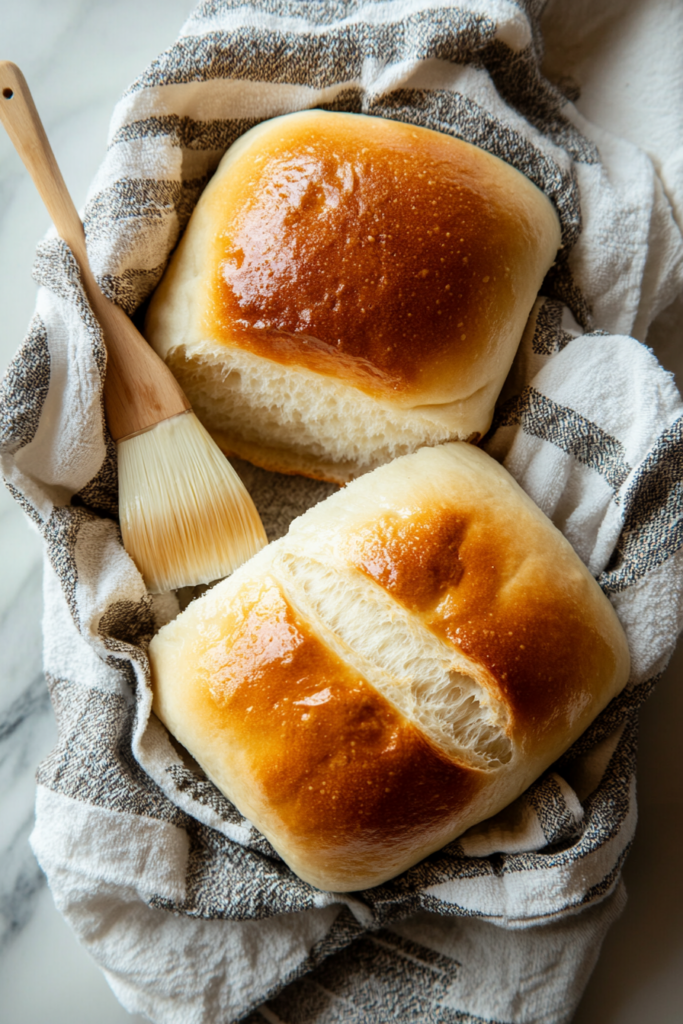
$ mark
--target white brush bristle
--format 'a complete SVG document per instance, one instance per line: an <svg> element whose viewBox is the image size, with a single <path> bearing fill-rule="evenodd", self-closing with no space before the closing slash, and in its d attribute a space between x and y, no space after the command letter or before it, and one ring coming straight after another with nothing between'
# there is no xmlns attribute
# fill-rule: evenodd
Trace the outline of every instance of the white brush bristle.
<svg viewBox="0 0 683 1024"><path fill-rule="evenodd" d="M191 411L163 421L151 429L119 442L119 509L124 546L135 562L152 592L163 592L181 587L211 582L227 575L246 561L267 543L264 529L250 496L231 465Z"/></svg>

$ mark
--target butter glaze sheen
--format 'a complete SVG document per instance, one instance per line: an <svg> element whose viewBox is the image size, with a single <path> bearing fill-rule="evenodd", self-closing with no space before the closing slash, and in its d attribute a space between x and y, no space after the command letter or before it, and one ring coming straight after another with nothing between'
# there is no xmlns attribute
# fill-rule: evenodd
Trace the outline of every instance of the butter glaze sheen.
<svg viewBox="0 0 683 1024"><path fill-rule="evenodd" d="M611 605L563 536L494 460L472 445L452 443L422 450L368 474L294 521L287 536L266 548L160 631L150 646L155 712L227 797L252 821L299 876L324 890L349 891L381 884L509 804L563 752L626 682L630 663L625 637Z"/></svg>
<svg viewBox="0 0 683 1024"><path fill-rule="evenodd" d="M528 179L498 158L446 134L370 116L308 111L268 121L249 131L229 149L201 199L149 309L145 333L182 383L201 419L224 449L269 468L344 481L423 444L483 435L490 425L494 404L512 361L536 295L560 244L559 222L551 203Z"/></svg>

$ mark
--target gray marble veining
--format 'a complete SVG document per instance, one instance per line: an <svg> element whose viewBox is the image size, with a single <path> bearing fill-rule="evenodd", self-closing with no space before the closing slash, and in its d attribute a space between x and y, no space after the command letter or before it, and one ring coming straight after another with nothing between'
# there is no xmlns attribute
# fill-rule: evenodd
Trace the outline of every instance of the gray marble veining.
<svg viewBox="0 0 683 1024"><path fill-rule="evenodd" d="M28 838L33 822L34 777L36 764L50 749L56 738L56 729L42 671L40 620L42 606L40 565L35 565L0 623L0 649L3 653L2 686L0 693L0 820L2 824L0 835L0 949L29 919L35 897L45 882L28 845Z"/></svg>

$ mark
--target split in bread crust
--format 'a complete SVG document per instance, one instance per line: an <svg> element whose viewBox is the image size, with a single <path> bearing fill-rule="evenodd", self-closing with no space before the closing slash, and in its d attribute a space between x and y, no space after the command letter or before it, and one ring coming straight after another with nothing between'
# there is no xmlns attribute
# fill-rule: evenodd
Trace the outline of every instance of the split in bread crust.
<svg viewBox="0 0 683 1024"><path fill-rule="evenodd" d="M474 146L444 134L380 118L312 110L273 119L249 131L229 149L201 199L150 306L145 334L179 379L199 416L224 449L269 468L344 481L421 446L485 434L538 290L560 244L559 220L548 198L513 167Z"/></svg>
<svg viewBox="0 0 683 1024"><path fill-rule="evenodd" d="M612 607L567 541L496 462L471 445L453 443L417 452L363 477L294 521L287 536L267 548L160 631L150 647L156 713L242 813L255 824L298 875L323 889L346 891L377 885L402 871L511 802L569 746L627 681L630 663L625 638Z"/></svg>

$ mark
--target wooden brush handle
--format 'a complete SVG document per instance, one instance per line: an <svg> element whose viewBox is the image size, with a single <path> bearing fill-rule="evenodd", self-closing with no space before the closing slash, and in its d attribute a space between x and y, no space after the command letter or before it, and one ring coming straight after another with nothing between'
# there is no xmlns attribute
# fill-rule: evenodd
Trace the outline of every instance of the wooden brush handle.
<svg viewBox="0 0 683 1024"><path fill-rule="evenodd" d="M104 333L108 356L104 393L108 425L113 438L118 441L131 434L148 429L157 423L190 408L190 404L172 374L121 309L104 296L95 279L88 262L83 226L61 174L23 74L13 62L0 62L0 117L20 157L31 175L59 235L69 246L79 265L84 289Z"/></svg>

